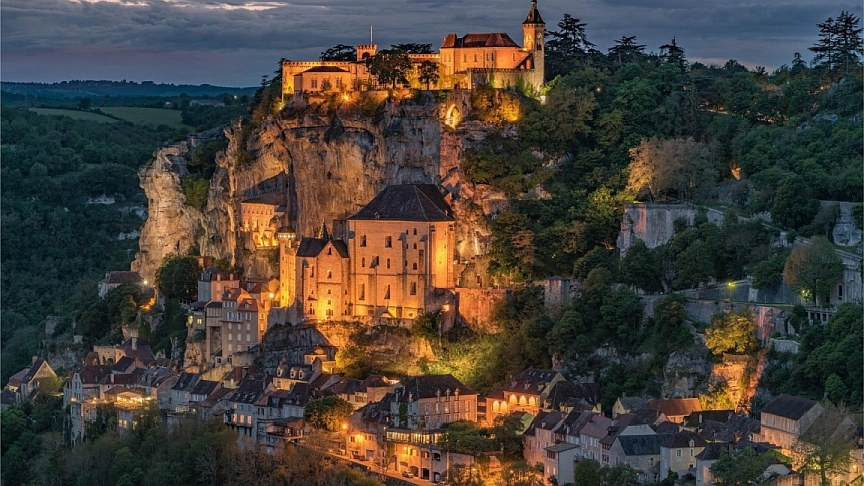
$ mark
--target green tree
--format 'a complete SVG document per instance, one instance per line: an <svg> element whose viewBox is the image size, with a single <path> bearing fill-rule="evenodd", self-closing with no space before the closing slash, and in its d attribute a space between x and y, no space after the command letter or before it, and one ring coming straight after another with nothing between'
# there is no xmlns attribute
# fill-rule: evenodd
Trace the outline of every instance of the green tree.
<svg viewBox="0 0 864 486"><path fill-rule="evenodd" d="M670 43L666 44L660 46L660 58L663 62L677 66L682 73L687 69L687 61L686 61L684 49L679 46L675 37L674 36Z"/></svg>
<svg viewBox="0 0 864 486"><path fill-rule="evenodd" d="M321 53L320 60L325 61L355 61L357 57L356 47L342 44L338 44L331 47Z"/></svg>
<svg viewBox="0 0 864 486"><path fill-rule="evenodd" d="M850 453L855 446L855 424L846 414L843 410L831 404L825 404L822 412L799 438L793 446L793 455L802 472L815 474L819 476L821 486L829 486L833 483L832 476L846 473L852 460Z"/></svg>
<svg viewBox="0 0 864 486"><path fill-rule="evenodd" d="M437 83L440 77L437 63L425 60L418 66L418 76L419 82L425 85L427 90L430 89L430 85Z"/></svg>
<svg viewBox="0 0 864 486"><path fill-rule="evenodd" d="M601 467L600 463L597 460L586 459L585 460L577 461L574 470L574 486L593 486L602 484Z"/></svg>
<svg viewBox="0 0 864 486"><path fill-rule="evenodd" d="M622 65L645 58L644 49L647 46L635 43L636 36L622 36L621 39L615 41L615 45L608 49L608 57L613 60L618 65Z"/></svg>
<svg viewBox="0 0 864 486"><path fill-rule="evenodd" d="M785 252L777 252L767 259L763 260L752 267L751 274L753 278L752 283L753 287L759 289L768 289L776 287L782 283L783 275L783 270L788 254Z"/></svg>
<svg viewBox="0 0 864 486"><path fill-rule="evenodd" d="M775 192L771 209L772 220L786 228L797 229L811 222L819 209L819 204L813 195L811 185L802 176L793 176L783 182Z"/></svg>
<svg viewBox="0 0 864 486"><path fill-rule="evenodd" d="M758 349L758 342L756 338L756 325L749 315L741 313L716 314L705 334L705 341L708 348L715 356L719 356L726 352L741 353L750 353Z"/></svg>
<svg viewBox="0 0 864 486"><path fill-rule="evenodd" d="M156 273L156 286L165 297L175 299L194 300L197 294L197 288L199 275L201 270L196 259L190 256L168 255L163 260L161 265Z"/></svg>
<svg viewBox="0 0 864 486"><path fill-rule="evenodd" d="M814 305L823 301L829 295L832 288L839 282L843 269L842 261L827 238L816 236L811 239L809 244L800 245L793 248L784 265L783 274L784 280L793 290L810 299Z"/></svg>
<svg viewBox="0 0 864 486"><path fill-rule="evenodd" d="M621 260L620 268L622 281L637 288L650 292L663 290L662 267L655 258L653 253L645 244L642 240L637 240L628 250L624 257Z"/></svg>
<svg viewBox="0 0 864 486"><path fill-rule="evenodd" d="M749 446L733 452L724 449L721 453L720 459L711 466L711 471L714 476L716 486L754 486L767 485L769 481L761 476L771 461L766 455L759 455Z"/></svg>
<svg viewBox="0 0 864 486"><path fill-rule="evenodd" d="M392 50L402 51L411 54L428 54L432 52L432 45L428 43L399 43L391 46Z"/></svg>
<svg viewBox="0 0 864 486"><path fill-rule="evenodd" d="M334 432L341 430L354 410L352 405L348 402L336 396L327 396L322 398L310 400L307 404L304 411L304 419L307 425L319 429Z"/></svg>
<svg viewBox="0 0 864 486"><path fill-rule="evenodd" d="M564 14L562 20L558 22L559 30L546 32L550 39L546 44L546 62L547 76L554 78L555 76L568 73L578 65L584 63L590 51L594 49L595 45L589 41L586 32L586 24L568 14Z"/></svg>
<svg viewBox="0 0 864 486"><path fill-rule="evenodd" d="M395 88L397 83L408 83L407 76L411 68L411 61L406 52L397 50L381 50L376 55L366 59L367 67L372 75L376 76L378 82Z"/></svg>

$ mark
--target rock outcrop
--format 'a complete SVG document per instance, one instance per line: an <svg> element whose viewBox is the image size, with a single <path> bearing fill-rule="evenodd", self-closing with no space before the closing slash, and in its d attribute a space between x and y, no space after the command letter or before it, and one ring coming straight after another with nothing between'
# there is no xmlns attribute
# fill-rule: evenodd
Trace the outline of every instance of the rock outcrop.
<svg viewBox="0 0 864 486"><path fill-rule="evenodd" d="M443 104L427 93L418 100L386 101L372 116L346 111L336 114L320 109L309 109L301 116L293 118L278 116L267 118L253 131L236 125L224 131L229 145L216 159L217 169L211 180L207 205L200 211L187 205L180 182L186 174L186 161L200 140L194 137L158 151L153 161L140 171L139 176L149 200L149 217L141 232L140 251L132 266L145 278L152 279L163 257L171 253L185 253L195 247L203 254L225 259L245 269L247 275L272 276L279 274L262 252L250 250L239 235L239 203L246 198L276 192L285 196L288 222L303 236L312 236L323 224L351 216L387 185L405 183L435 183L445 190L456 216L457 257L466 264L482 265L482 256L486 254L489 233L485 216L506 206L505 198L484 186L475 186L464 181L460 167L462 152L490 132L502 129L474 121L466 121L453 130L442 123L442 112L449 106L458 106L464 118L470 111L470 96L464 93L455 93ZM251 157L237 157L245 151Z"/></svg>

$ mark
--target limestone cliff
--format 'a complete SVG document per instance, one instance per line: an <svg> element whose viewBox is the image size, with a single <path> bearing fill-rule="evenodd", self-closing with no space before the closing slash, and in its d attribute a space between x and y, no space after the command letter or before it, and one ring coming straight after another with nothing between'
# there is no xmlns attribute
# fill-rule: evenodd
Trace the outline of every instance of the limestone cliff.
<svg viewBox="0 0 864 486"><path fill-rule="evenodd" d="M139 172L141 183L149 199L149 217L140 236L140 251L132 267L151 280L163 256L173 252L182 254L197 246L201 254L227 259L244 268L246 275L273 276L277 274L266 255L247 244L238 230L239 202L248 197L275 192L284 196L289 221L301 236L312 236L322 224L353 215L387 185L403 183L434 183L446 190L456 216L457 252L459 260L469 262L486 254L489 232L484 217L507 202L488 188L464 183L459 165L463 150L498 128L469 120L452 129L443 124L446 112L458 109L463 117L470 113L470 97L466 94L455 93L442 103L428 93L418 99L397 101L387 100L372 114L356 110L307 109L296 117L276 116L264 119L259 128L249 131L238 125L225 130L229 147L216 158L217 170L211 180L208 202L201 212L187 205L179 182L186 173L186 160L200 139L196 137L158 151L153 161ZM250 157L238 157L245 151Z"/></svg>

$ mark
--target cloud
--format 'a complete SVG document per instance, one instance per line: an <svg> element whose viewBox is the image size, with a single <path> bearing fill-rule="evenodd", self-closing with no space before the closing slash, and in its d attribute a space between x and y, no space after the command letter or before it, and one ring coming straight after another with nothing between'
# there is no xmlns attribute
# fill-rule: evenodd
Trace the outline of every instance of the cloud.
<svg viewBox="0 0 864 486"><path fill-rule="evenodd" d="M4 0L0 6L0 26L4 80L54 80L104 77L255 86L263 74L271 74L279 58L315 59L323 49L338 43L353 44L368 41L369 25L373 25L374 41L383 46L400 42L430 42L436 47L447 33L505 31L515 39L521 38L520 28L528 7L528 0L500 0L494 3L447 0ZM737 59L744 64L774 66L790 61L795 51L804 53L817 37L816 23L845 9L860 16L862 7L831 0L788 0L776 2L685 0L586 0L575 5L569 0L540 0L540 8L551 31L565 12L586 21L589 38L603 51L623 35L634 35L652 51L675 35L691 59Z"/></svg>

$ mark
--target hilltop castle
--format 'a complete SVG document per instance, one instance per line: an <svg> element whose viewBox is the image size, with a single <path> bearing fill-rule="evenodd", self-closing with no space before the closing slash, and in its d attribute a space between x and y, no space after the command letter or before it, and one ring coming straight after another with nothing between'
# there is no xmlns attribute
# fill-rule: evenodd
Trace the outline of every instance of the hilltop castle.
<svg viewBox="0 0 864 486"><path fill-rule="evenodd" d="M447 34L437 53L421 54L408 54L414 68L408 77L412 87L421 87L416 71L418 66L426 60L438 66L439 79L433 89L471 89L476 86L489 85L498 88L507 88L522 85L538 90L544 82L545 24L538 9L536 0L532 0L529 12L522 24L523 42L522 48L505 33L469 33L461 37L454 33ZM332 91L351 91L377 89L380 84L367 69L366 60L377 53L377 44L356 45L356 61L292 61L286 60L282 62L282 93L287 96Z"/></svg>

